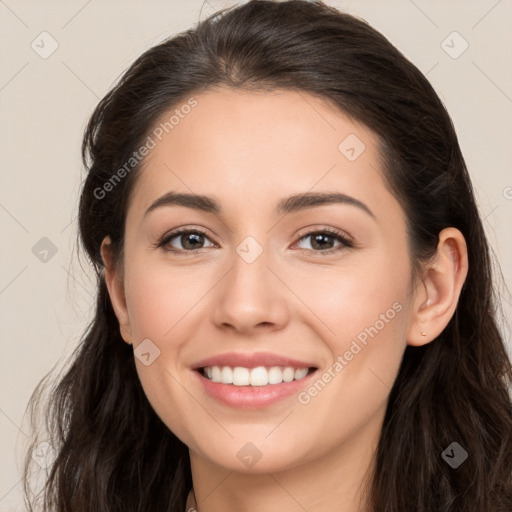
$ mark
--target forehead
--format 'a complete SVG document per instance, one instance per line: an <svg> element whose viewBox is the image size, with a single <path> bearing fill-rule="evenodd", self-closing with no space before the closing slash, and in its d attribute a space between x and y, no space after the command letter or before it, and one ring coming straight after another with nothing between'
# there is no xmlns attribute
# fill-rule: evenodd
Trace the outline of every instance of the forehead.
<svg viewBox="0 0 512 512"><path fill-rule="evenodd" d="M378 148L378 137L365 126L351 119L327 101L302 91L281 90L271 91L244 91L219 87L186 98L159 118L151 134L154 146L145 160L132 195L134 207L140 213L160 195L172 190L193 193L214 195L222 201L243 207L254 206L262 209L273 195L280 196L316 190L334 190L378 202L385 191Z"/></svg>

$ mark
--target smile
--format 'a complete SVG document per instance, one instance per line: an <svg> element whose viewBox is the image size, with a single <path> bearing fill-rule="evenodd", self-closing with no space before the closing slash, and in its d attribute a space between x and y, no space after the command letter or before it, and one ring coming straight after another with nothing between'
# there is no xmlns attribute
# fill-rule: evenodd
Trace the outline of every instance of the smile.
<svg viewBox="0 0 512 512"><path fill-rule="evenodd" d="M234 367L226 366L208 366L200 369L202 375L213 382L238 386L265 386L291 382L295 380L301 380L314 370L313 368L294 368L289 366L285 367L274 366L270 367L261 366L250 368L238 366Z"/></svg>
<svg viewBox="0 0 512 512"><path fill-rule="evenodd" d="M215 399L219 404L234 408L263 408L296 395L309 385L318 373L319 363L313 361L295 359L288 356L269 352L258 352L252 353L230 352L215 355L194 363L191 368L193 376L197 383L208 396Z"/></svg>

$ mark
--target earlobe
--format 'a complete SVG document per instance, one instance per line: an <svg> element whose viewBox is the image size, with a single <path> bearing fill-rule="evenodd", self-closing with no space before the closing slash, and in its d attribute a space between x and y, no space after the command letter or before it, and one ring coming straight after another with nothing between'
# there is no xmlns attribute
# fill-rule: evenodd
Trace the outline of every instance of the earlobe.
<svg viewBox="0 0 512 512"><path fill-rule="evenodd" d="M115 265L111 239L107 235L102 242L100 250L105 269L104 276L111 302L115 313L119 323L121 335L126 343L132 344L132 337L125 297L123 280L120 271Z"/></svg>
<svg viewBox="0 0 512 512"><path fill-rule="evenodd" d="M438 337L448 324L456 309L462 288L466 278L468 270L467 246L463 235L457 228L445 228L439 235L437 250L434 259L425 265L422 281L418 287L413 307L413 317L409 327L407 340L409 345L416 346L422 346Z"/></svg>

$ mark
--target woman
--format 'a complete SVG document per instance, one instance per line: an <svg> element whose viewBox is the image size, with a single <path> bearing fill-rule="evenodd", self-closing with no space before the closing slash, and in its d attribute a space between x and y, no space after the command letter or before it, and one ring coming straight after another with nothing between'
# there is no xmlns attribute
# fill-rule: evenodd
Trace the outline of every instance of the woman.
<svg viewBox="0 0 512 512"><path fill-rule="evenodd" d="M48 415L56 454L45 493L47 510L200 511L237 510L379 511L510 511L512 507L512 468L511 365L495 320L489 251L467 172L450 118L426 78L379 33L359 20L320 3L252 1L208 19L193 29L153 47L138 59L94 111L86 132L82 153L89 172L82 191L79 216L81 241L99 276L96 314L64 377L53 392Z"/></svg>

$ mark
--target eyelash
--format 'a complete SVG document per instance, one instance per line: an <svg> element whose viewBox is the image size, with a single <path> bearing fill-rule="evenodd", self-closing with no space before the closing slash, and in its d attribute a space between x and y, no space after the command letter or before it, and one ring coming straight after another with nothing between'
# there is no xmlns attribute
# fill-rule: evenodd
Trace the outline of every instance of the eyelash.
<svg viewBox="0 0 512 512"><path fill-rule="evenodd" d="M342 250L348 248L353 248L354 244L341 232L331 229L325 229L315 230L308 232L300 237L298 241L305 239L314 235L325 234L335 239L340 242L339 246L324 250L302 249L302 251L312 251L321 255L328 255ZM208 248L203 248L192 250L187 250L177 249L168 245L173 239L183 234L199 234L209 238L206 232L197 228L192 229L188 228L184 228L164 235L155 245L158 248L162 248L166 251L175 253L177 254L196 253Z"/></svg>

